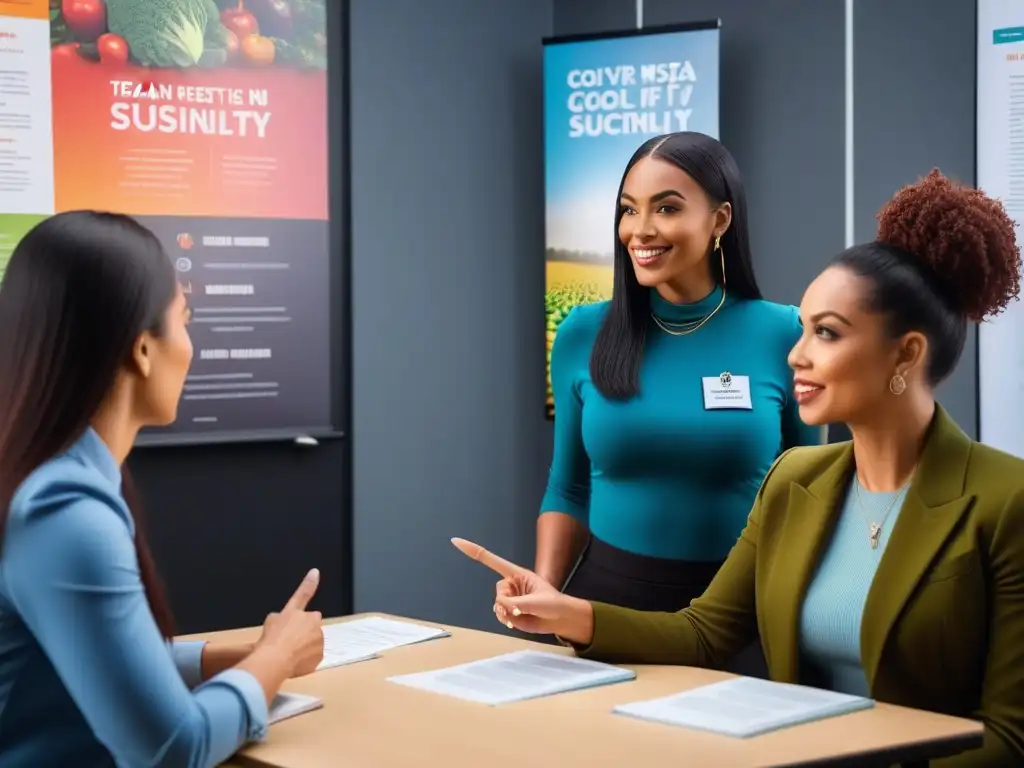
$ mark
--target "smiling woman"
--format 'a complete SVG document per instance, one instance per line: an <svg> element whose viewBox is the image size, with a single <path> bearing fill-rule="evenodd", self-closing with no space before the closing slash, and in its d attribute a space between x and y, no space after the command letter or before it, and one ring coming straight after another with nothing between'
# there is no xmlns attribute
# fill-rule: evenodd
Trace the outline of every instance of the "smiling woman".
<svg viewBox="0 0 1024 768"><path fill-rule="evenodd" d="M888 411L932 410L932 389L948 377L956 365L966 342L968 322L1000 313L1018 293L1020 263L1012 226L1001 206L978 191L958 187L935 170L919 183L903 189L879 213L879 239L845 250L807 289L801 308L805 334L791 354L801 417L810 424L845 423L854 429Z"/></svg>
<svg viewBox="0 0 1024 768"><path fill-rule="evenodd" d="M618 194L612 301L576 307L560 324L550 356L556 415L554 456L538 525L537 570L544 579L568 593L631 607L676 611L705 590L741 530L759 484L776 456L787 447L820 442L821 431L802 424L792 395L786 355L801 333L794 308L763 301L752 270L745 195L738 168L724 146L702 133L676 133L654 138L639 148L627 166ZM737 668L749 674L764 673L756 655Z"/></svg>
<svg viewBox="0 0 1024 768"><path fill-rule="evenodd" d="M771 679L873 698L878 701L978 720L985 725L981 748L929 763L934 768L1014 768L1024 762L1024 461L969 439L935 400L934 387L952 371L961 352L968 323L998 314L1019 295L1021 260L1012 222L1001 203L934 173L897 193L880 213L878 239L846 250L807 289L800 308L804 329L789 358L800 382L801 416L812 424L846 421L854 439L835 445L791 448L774 462L753 500L744 529L706 591L677 613L632 610L584 595L563 595L533 573L500 560L472 543L455 540L457 548L501 574L493 610L498 618L523 631L555 634L583 656L615 663L723 667L761 631ZM667 445L652 418L648 439L660 449ZM611 418L603 415L598 425L585 427L587 449L596 444L591 436ZM665 230L652 225L650 231L670 242ZM651 377L643 377L645 398L652 388Z"/></svg>

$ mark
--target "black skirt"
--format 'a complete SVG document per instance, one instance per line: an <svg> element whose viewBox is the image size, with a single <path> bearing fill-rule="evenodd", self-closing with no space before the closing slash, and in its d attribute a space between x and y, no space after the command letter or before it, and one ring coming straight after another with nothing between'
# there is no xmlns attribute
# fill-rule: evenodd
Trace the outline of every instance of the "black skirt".
<svg viewBox="0 0 1024 768"><path fill-rule="evenodd" d="M691 601L702 595L722 565L722 561L707 562L670 560L635 554L612 546L592 536L576 567L568 579L562 592L582 599L646 611L676 612L689 606ZM760 643L758 640L738 655L726 670L734 673L753 677L768 678L767 669Z"/></svg>

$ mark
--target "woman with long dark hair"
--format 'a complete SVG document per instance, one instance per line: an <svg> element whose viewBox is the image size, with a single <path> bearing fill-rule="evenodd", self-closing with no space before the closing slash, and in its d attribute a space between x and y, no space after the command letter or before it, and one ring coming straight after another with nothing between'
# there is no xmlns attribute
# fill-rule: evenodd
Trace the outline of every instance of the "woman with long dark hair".
<svg viewBox="0 0 1024 768"><path fill-rule="evenodd" d="M172 616L140 523L124 462L141 427L172 423L193 353L187 330L189 310L167 255L151 231L122 215L80 211L54 215L33 228L14 249L0 288L0 764L8 768L147 766L217 766L247 741L261 737L267 725L268 705L286 678L314 671L323 654L320 614L305 610L318 585L318 572L311 571L283 611L269 616L257 644L237 647L175 641Z"/></svg>
<svg viewBox="0 0 1024 768"><path fill-rule="evenodd" d="M678 611L705 590L738 537L762 479L776 457L788 447L821 442L822 430L802 424L791 390L786 356L801 333L796 308L763 301L753 272L745 193L739 170L727 148L710 136L689 132L656 137L643 144L629 160L616 198L614 285L612 301L575 307L561 325L554 343L551 366L556 415L553 462L538 524L536 571L543 579L572 595L638 609Z"/></svg>

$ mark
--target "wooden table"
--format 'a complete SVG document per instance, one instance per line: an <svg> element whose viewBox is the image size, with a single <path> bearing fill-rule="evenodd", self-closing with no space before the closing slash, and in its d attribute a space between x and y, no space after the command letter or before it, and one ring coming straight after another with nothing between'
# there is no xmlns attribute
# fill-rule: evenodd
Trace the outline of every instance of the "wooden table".
<svg viewBox="0 0 1024 768"><path fill-rule="evenodd" d="M443 765L447 768L517 768L539 761L556 761L561 766L631 766L649 768L684 764L698 766L878 766L947 756L980 746L983 728L978 722L879 703L873 709L790 728L745 740L655 724L611 714L613 705L670 694L731 677L726 673L687 667L637 666L635 681L496 707L484 706L387 682L387 676L434 669L528 648L570 654L568 649L470 629L440 625L451 631L453 636L390 651L376 659L322 671L287 683L284 689L321 696L325 708L271 726L267 741L241 750L230 765L269 768L327 768ZM249 641L258 637L259 629L245 629L198 636L215 641Z"/></svg>

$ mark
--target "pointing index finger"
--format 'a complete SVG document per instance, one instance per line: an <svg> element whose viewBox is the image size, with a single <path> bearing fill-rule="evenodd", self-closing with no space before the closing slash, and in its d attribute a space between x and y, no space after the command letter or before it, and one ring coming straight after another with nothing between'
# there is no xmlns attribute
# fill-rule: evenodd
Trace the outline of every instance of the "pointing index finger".
<svg viewBox="0 0 1024 768"><path fill-rule="evenodd" d="M481 563L505 578L512 578L525 572L524 568L496 555L478 544L459 538L451 538L452 544L464 554L472 559Z"/></svg>
<svg viewBox="0 0 1024 768"><path fill-rule="evenodd" d="M314 568L308 572L293 595L289 599L284 608L285 611L304 611L317 590L319 583L319 570Z"/></svg>

